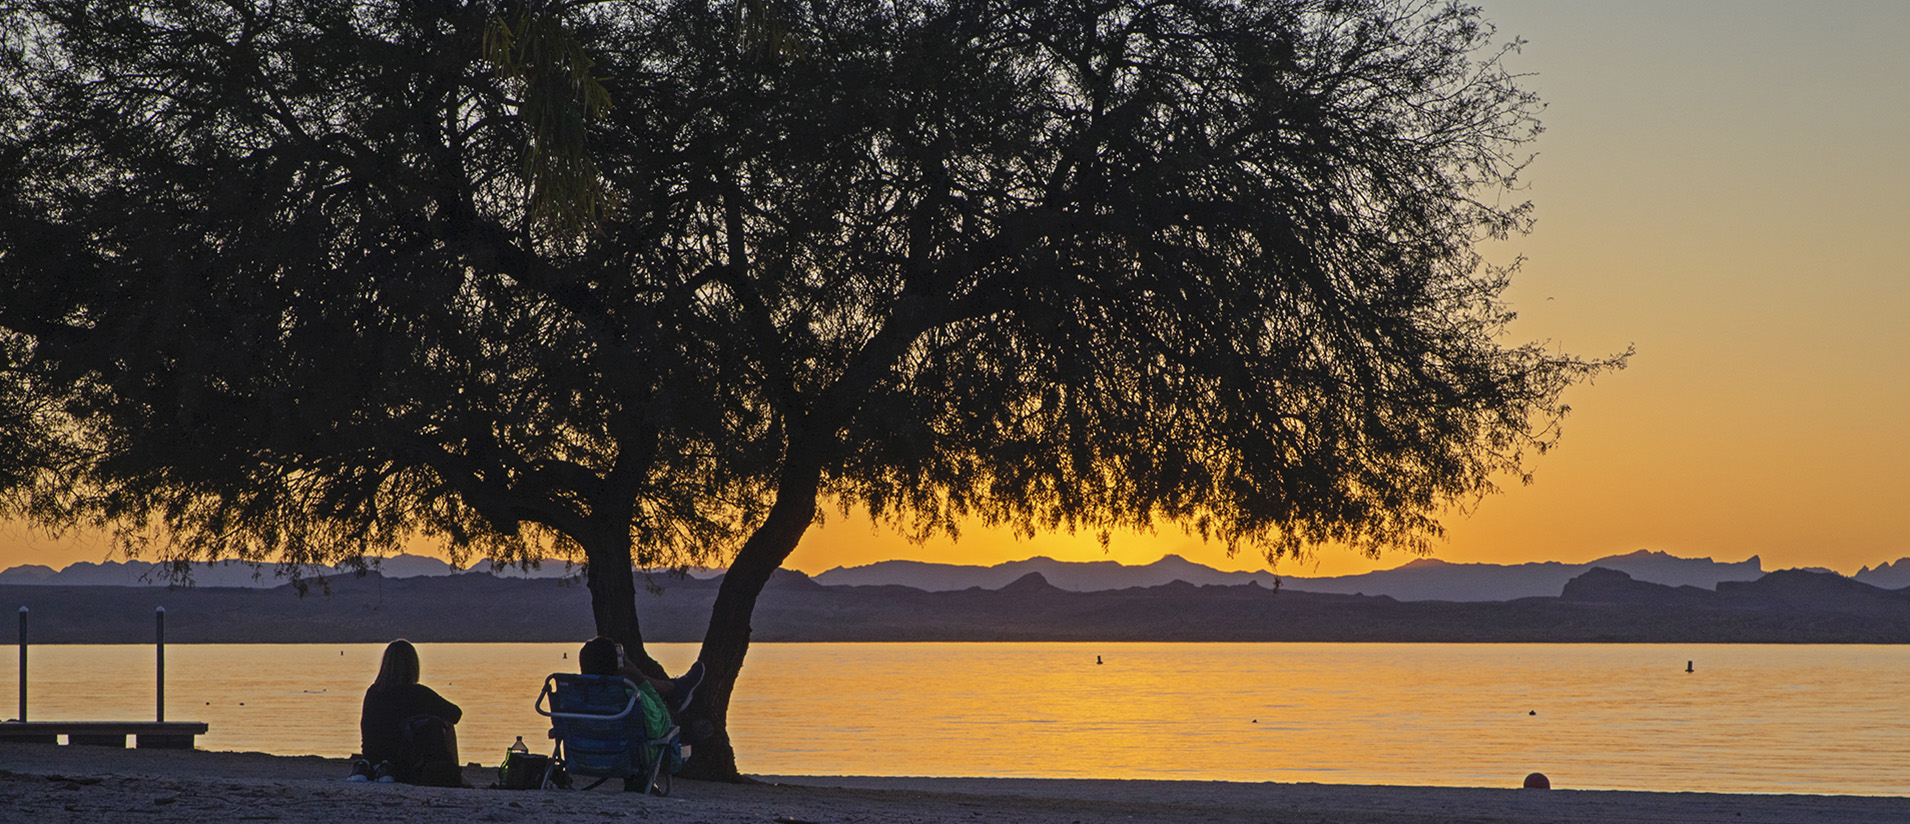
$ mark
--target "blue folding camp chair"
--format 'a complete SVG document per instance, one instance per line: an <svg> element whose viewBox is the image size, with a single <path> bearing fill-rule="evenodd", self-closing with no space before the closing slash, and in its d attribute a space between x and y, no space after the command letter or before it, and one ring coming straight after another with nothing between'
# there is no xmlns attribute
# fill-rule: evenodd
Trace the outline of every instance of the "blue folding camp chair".
<svg viewBox="0 0 1910 824"><path fill-rule="evenodd" d="M595 776L598 780L583 789L591 789L611 778L643 777L646 792L667 797L671 787L671 775L687 755L687 747L682 745L679 727L672 726L664 736L653 738L646 733L637 684L617 676L553 673L547 677L536 703L537 712L551 720L550 736L556 743L542 786L550 789L555 772L560 765L570 776Z"/></svg>

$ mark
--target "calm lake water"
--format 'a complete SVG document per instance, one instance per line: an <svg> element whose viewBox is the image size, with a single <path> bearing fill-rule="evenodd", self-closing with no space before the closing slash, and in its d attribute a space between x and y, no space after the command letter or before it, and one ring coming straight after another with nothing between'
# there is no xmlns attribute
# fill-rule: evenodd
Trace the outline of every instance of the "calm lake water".
<svg viewBox="0 0 1910 824"><path fill-rule="evenodd" d="M753 647L732 712L732 730L746 773L1133 778L1509 787L1533 770L1547 773L1556 788L1900 795L1910 791L1910 649L1896 646L1008 643L1004 644L760 644ZM375 674L382 645L168 645L166 718L209 722L200 748L343 757L357 750L357 719L364 688ZM531 708L544 674L572 670L573 644L421 644L424 681L466 710L458 733L464 760L494 764L517 735L541 751L548 726ZM39 646L30 649L30 719L140 720L154 717L154 650L149 646ZM654 645L651 652L674 673L694 659L696 646ZM9 688L19 683L15 656L8 653Z"/></svg>

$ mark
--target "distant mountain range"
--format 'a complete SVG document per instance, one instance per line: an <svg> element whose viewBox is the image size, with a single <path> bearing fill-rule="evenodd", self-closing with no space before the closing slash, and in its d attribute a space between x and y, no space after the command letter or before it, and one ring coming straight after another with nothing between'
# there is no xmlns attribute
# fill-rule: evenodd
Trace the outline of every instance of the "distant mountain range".
<svg viewBox="0 0 1910 824"><path fill-rule="evenodd" d="M1252 581L1264 587L1325 594L1358 594L1389 597L1403 601L1498 601L1559 595L1566 582L1595 567L1623 571L1636 580L1670 586L1692 586L1715 590L1721 582L1756 580L1766 574L1757 555L1735 564L1704 558L1679 558L1665 553L1642 550L1579 564L1544 562L1508 565L1451 563L1428 558L1417 559L1396 568L1354 575L1326 577L1280 576L1264 571L1220 571L1170 554L1148 565L1128 566L1113 562L1065 562L1042 557L984 567L894 560L856 567L837 567L814 577L824 585L897 585L932 591L949 591L971 588L996 589L1029 573L1038 573L1057 589L1081 592L1156 586L1180 580L1195 585L1237 585ZM1860 573L1857 580L1892 589L1910 585L1910 558Z"/></svg>
<svg viewBox="0 0 1910 824"><path fill-rule="evenodd" d="M1266 571L1223 571L1170 554L1151 564L1129 566L1111 561L1071 562L1040 557L988 566L946 564L896 560L855 567L836 567L813 577L823 586L898 586L933 592L998 589L1036 572L1050 587L1074 593L1153 587L1179 582L1200 586L1237 586L1252 582L1264 588L1323 594L1382 596L1402 601L1490 602L1560 595L1566 583L1594 568L1619 571L1642 583L1717 590L1722 583L1754 581L1766 574L1757 555L1740 562L1720 562L1707 558L1682 558L1659 552L1641 550L1581 564L1542 562L1509 565L1452 563L1420 558L1395 568L1356 575L1324 577L1282 576ZM170 586L165 569L149 562L76 563L57 571L42 565L24 565L0 571L0 585L79 586ZM242 587L268 589L286 583L277 566L224 561L193 565L190 581L196 587ZM405 554L379 561L373 568L386 579L448 576L462 572L436 558ZM1910 587L1910 557L1860 571L1851 579L1883 589ZM529 571L510 567L488 570L483 562L476 566L498 578L551 579L577 576L579 567L548 561ZM318 570L348 576L349 570ZM715 572L697 572L696 577L710 577Z"/></svg>
<svg viewBox="0 0 1910 824"><path fill-rule="evenodd" d="M778 571L757 601L752 639L761 642L1046 641L1311 642L1910 643L1910 589L1886 590L1828 572L1776 571L1753 581L1720 581L1715 589L1644 582L1616 569L1594 568L1566 582L1558 595L1498 601L1402 601L1390 597L1316 593L1246 584L1198 586L1182 580L1153 586L1089 591L1064 591L1034 571L999 588L934 591L894 585L825 586L797 572ZM482 573L394 578L376 574L333 577L301 597L289 585L275 588L0 585L0 606L27 606L29 640L36 644L152 643L154 609L166 608L167 640L176 643L365 643L404 637L421 642L576 642L593 634L589 594L578 581L563 579L506 579ZM662 576L637 599L647 641L690 642L701 639L720 581ZM16 622L0 621L0 644L17 640Z"/></svg>
<svg viewBox="0 0 1910 824"><path fill-rule="evenodd" d="M279 565L247 563L235 560L192 563L189 578L183 581L169 580L169 569L166 565L137 561L127 562L109 561L102 563L78 562L57 571L45 565L32 564L13 567L0 572L0 585L91 586L171 586L273 588L288 583ZM409 554L401 554L390 558L378 559L371 568L390 579L451 575L465 572L438 558ZM502 578L561 578L578 574L581 567L567 565L561 561L550 561L528 571L512 566L493 568L481 561L476 567ZM338 566L306 570L306 576L352 574L349 568Z"/></svg>
<svg viewBox="0 0 1910 824"><path fill-rule="evenodd" d="M1904 558L1896 561L1884 563L1874 569L1868 566L1863 567L1851 578L1885 589L1899 589L1910 586L1910 558Z"/></svg>

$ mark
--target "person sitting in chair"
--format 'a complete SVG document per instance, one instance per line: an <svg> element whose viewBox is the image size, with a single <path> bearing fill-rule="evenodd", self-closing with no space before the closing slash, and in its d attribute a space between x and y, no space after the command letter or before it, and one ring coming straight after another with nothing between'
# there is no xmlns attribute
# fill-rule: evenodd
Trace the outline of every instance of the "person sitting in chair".
<svg viewBox="0 0 1910 824"><path fill-rule="evenodd" d="M599 635L587 641L580 652L578 661L581 673L588 675L618 675L638 684L649 684L663 700L672 715L682 711L693 697L694 691L703 678L704 666L700 660L694 663L677 679L654 678L646 674L633 663L627 660L622 645L610 638Z"/></svg>
<svg viewBox="0 0 1910 824"><path fill-rule="evenodd" d="M696 662L678 679L662 679L648 676L626 659L622 645L612 639L598 635L586 642L579 654L578 662L582 674L597 676L621 676L638 686L638 702L646 708L636 713L625 722L644 737L655 738L666 736L675 716L687 706L703 677L704 667L700 661ZM629 791L648 791L647 779L632 776L624 779L624 790ZM650 710L659 704L662 709Z"/></svg>
<svg viewBox="0 0 1910 824"><path fill-rule="evenodd" d="M464 785L457 749L455 726L463 714L459 707L419 682L420 664L416 648L409 642L401 638L390 643L385 650L378 675L365 694L361 717L361 760L354 762L352 780L398 781L404 783L455 787Z"/></svg>

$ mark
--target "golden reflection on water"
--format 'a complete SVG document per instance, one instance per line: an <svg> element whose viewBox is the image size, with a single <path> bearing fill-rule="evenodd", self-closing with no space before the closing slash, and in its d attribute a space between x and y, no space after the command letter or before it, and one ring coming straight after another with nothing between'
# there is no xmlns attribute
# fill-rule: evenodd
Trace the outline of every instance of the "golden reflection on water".
<svg viewBox="0 0 1910 824"><path fill-rule="evenodd" d="M760 644L753 647L730 717L743 769L752 773L1137 778L1510 787L1531 771L1545 771L1557 788L1685 791L1901 794L1910 783L1909 708L1899 699L1910 680L1910 649L1886 646L1027 643L1023 644ZM168 649L167 718L211 722L201 748L342 756L356 750L358 707L383 645L171 645ZM539 750L548 727L531 709L542 676L572 667L576 644L423 644L423 680L466 709L459 733L464 760L492 764L518 734ZM35 646L30 671L31 719L135 720L153 717L153 649L139 646ZM653 653L674 673L693 660L695 645L653 645Z"/></svg>

